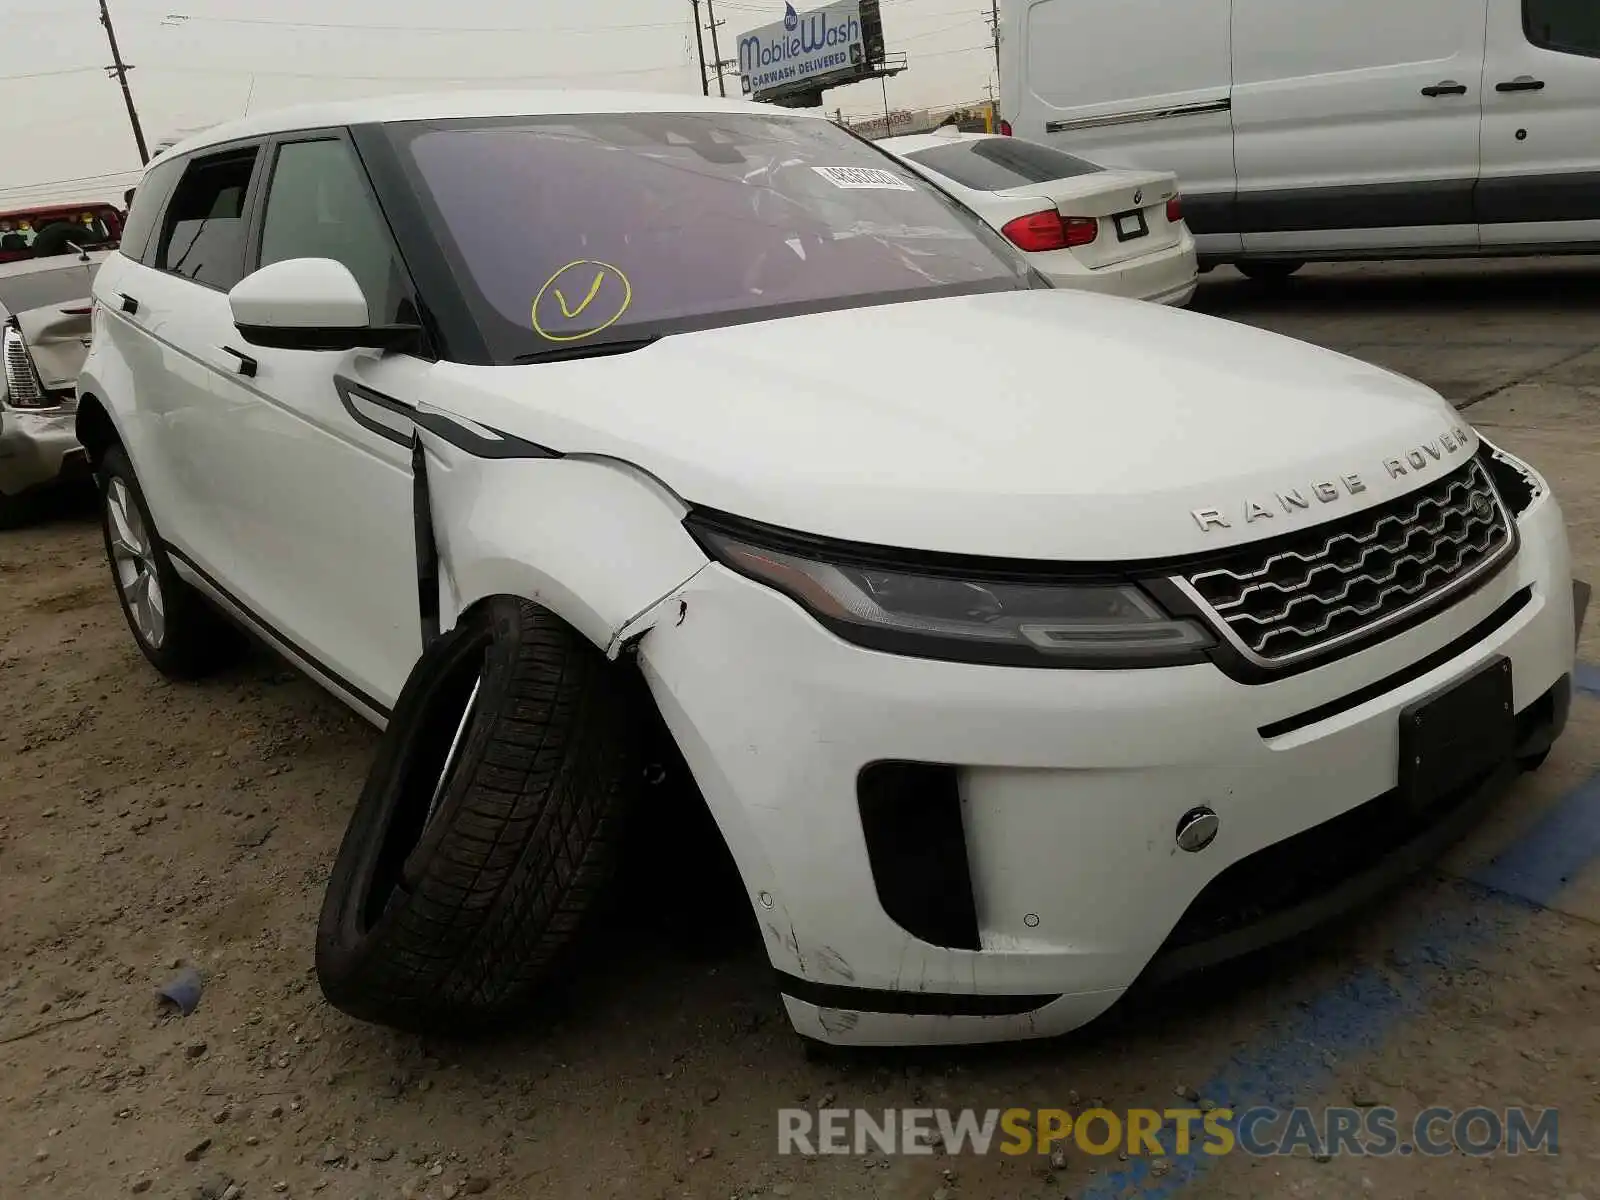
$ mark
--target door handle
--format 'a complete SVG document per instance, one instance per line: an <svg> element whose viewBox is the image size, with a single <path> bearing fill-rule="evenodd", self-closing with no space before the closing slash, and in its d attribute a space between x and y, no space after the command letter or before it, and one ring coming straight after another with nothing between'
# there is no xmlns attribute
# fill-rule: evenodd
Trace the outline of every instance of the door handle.
<svg viewBox="0 0 1600 1200"><path fill-rule="evenodd" d="M1497 92L1506 93L1540 91L1544 89L1546 85L1545 81L1537 79L1529 75L1522 75L1511 81L1497 83L1496 88Z"/></svg>
<svg viewBox="0 0 1600 1200"><path fill-rule="evenodd" d="M1469 89L1464 85L1454 80L1446 80L1434 85L1422 88L1421 94L1428 97L1436 97L1452 95L1465 95Z"/></svg>
<svg viewBox="0 0 1600 1200"><path fill-rule="evenodd" d="M253 378L258 374L258 361L252 357L230 347L223 347L223 352L237 360L236 369L238 374L246 377Z"/></svg>
<svg viewBox="0 0 1600 1200"><path fill-rule="evenodd" d="M138 299L126 294L119 294L121 311L130 315L135 315L139 310L140 305Z"/></svg>

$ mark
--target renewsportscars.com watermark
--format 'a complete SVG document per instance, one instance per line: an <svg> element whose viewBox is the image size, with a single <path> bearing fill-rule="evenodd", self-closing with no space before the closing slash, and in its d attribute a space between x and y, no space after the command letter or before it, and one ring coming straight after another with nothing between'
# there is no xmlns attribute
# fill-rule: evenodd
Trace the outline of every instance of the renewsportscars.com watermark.
<svg viewBox="0 0 1600 1200"><path fill-rule="evenodd" d="M778 1115L779 1155L931 1155L941 1147L951 1155L997 1153L1014 1156L1072 1150L1092 1156L1120 1155L1159 1158L1197 1154L1220 1156L1238 1153L1261 1157L1303 1154L1317 1158L1410 1156L1559 1154L1559 1110L1552 1108L1429 1107L1407 1121L1392 1107L1275 1108L1262 1106L1237 1112L1222 1108L1131 1109L1121 1113L1099 1107L1076 1114L1064 1109L781 1109Z"/></svg>

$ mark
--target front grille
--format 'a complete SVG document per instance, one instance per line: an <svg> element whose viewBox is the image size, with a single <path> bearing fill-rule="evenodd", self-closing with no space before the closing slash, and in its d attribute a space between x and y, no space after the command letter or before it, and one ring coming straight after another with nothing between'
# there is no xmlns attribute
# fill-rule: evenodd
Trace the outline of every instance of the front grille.
<svg viewBox="0 0 1600 1200"><path fill-rule="evenodd" d="M1181 581L1238 649L1260 666L1285 665L1354 639L1442 601L1488 570L1515 544L1513 530L1481 456L1445 478L1391 502L1291 537L1240 550L1232 561L1194 573Z"/></svg>

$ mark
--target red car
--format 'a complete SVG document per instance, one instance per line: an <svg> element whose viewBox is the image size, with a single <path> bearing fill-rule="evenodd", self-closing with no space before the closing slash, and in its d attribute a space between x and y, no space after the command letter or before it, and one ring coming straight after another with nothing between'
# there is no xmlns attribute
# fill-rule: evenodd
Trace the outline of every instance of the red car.
<svg viewBox="0 0 1600 1200"><path fill-rule="evenodd" d="M0 211L0 264L71 252L68 244L82 248L108 248L119 244L125 214L114 205L102 203L77 204Z"/></svg>

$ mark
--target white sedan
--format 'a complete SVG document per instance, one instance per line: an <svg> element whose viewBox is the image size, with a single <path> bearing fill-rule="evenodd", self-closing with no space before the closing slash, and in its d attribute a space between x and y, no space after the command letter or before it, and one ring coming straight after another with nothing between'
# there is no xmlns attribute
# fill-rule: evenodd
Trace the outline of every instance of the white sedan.
<svg viewBox="0 0 1600 1200"><path fill-rule="evenodd" d="M1198 270L1194 239L1182 217L1178 183L1172 173L1140 170L1112 170L1048 146L1014 137L959 133L952 128L929 134L883 139L877 144L956 197L1023 251L1029 262L1058 286L1177 305L1187 304L1195 292Z"/></svg>

